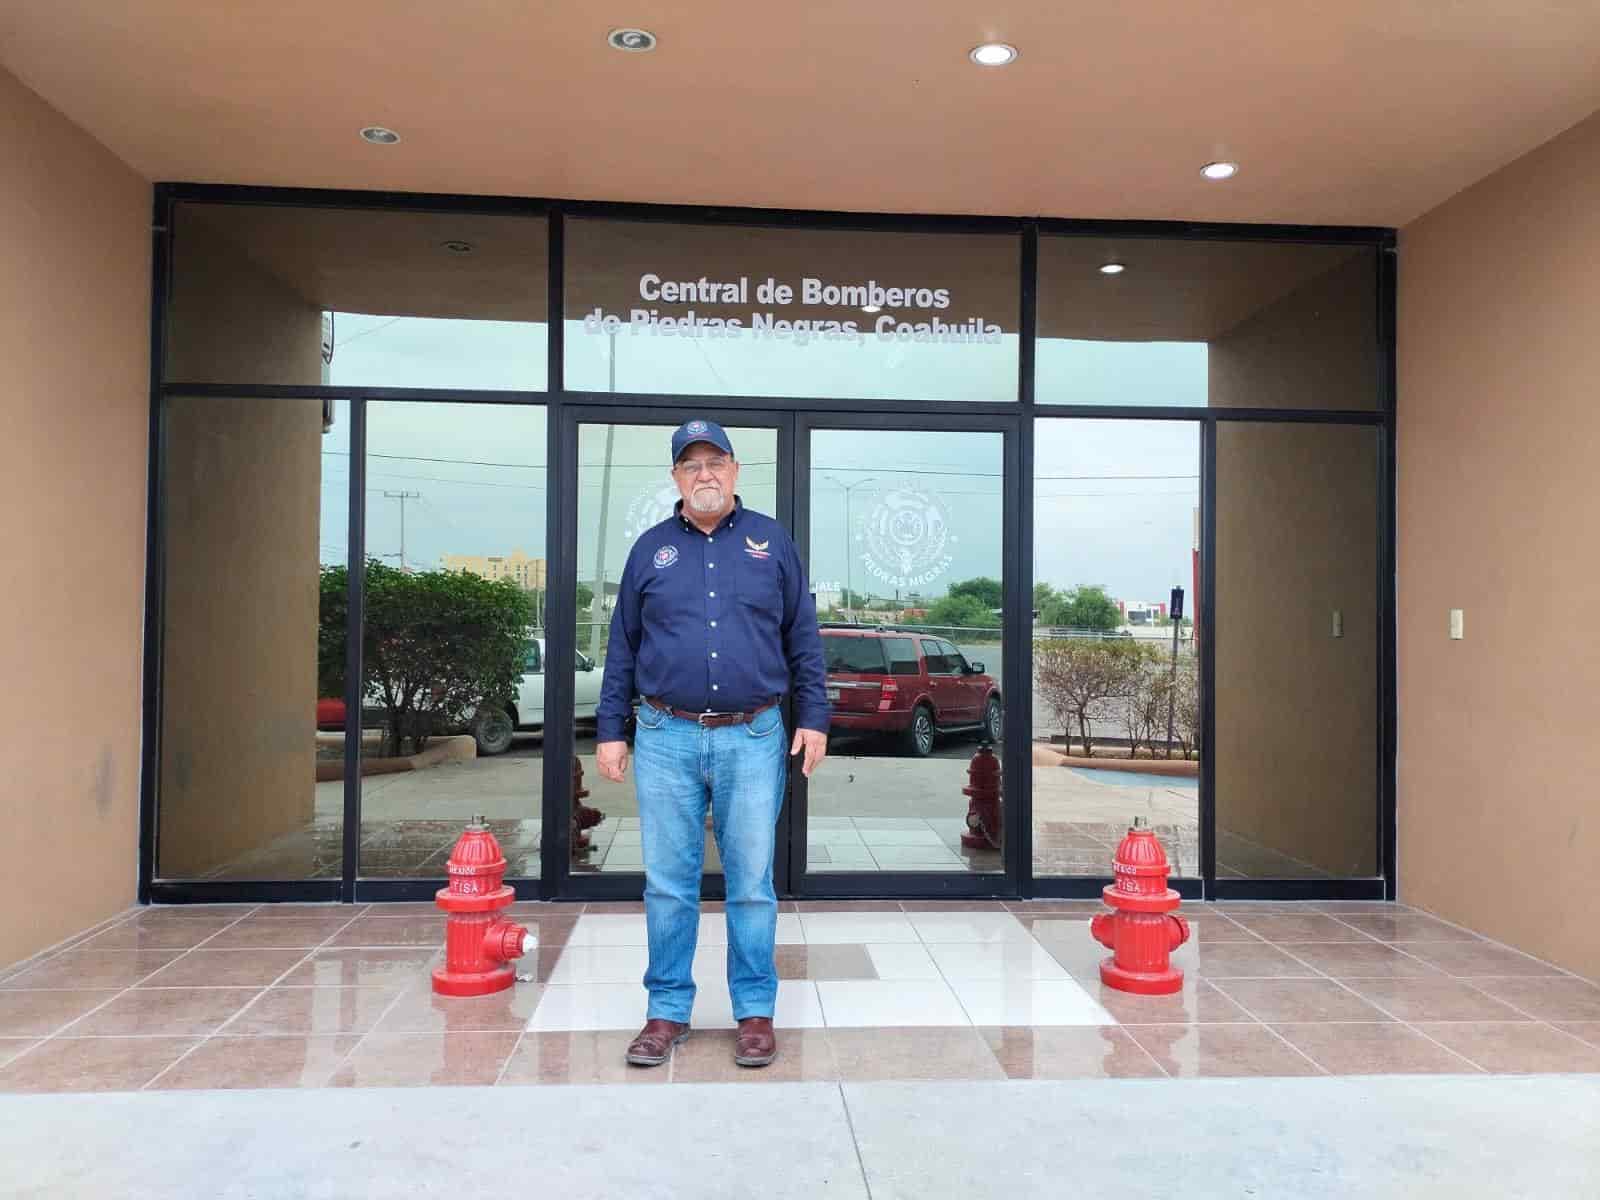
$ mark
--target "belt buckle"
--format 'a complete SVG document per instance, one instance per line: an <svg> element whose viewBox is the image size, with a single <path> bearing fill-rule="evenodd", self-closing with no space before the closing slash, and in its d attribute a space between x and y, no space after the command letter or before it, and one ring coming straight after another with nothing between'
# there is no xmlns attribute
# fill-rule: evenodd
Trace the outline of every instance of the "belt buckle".
<svg viewBox="0 0 1600 1200"><path fill-rule="evenodd" d="M710 711L708 711L699 715L696 719L698 724L703 727L707 727L707 718L713 718L721 715Z"/></svg>

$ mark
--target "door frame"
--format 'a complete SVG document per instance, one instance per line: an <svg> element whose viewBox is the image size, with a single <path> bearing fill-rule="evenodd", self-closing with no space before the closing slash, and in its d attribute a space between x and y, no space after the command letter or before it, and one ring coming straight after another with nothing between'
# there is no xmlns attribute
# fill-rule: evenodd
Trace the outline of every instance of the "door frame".
<svg viewBox="0 0 1600 1200"><path fill-rule="evenodd" d="M805 838L808 810L808 780L792 775L788 808L794 810L790 825L803 836L789 839L787 876L793 896L804 898L1019 898L1023 893L1025 868L1031 859L1031 812L1026 732L1031 726L1031 686L1016 694L1007 689L1001 760L1006 801L1003 808L1002 871L993 873L904 871L812 872L806 866ZM795 445L794 537L802 559L810 567L811 433L821 430L853 430L881 434L904 432L997 433L1002 435L1001 564L1017 563L1023 547L1020 521L1022 424L1032 418L1009 412L976 415L970 411L946 413L828 412L810 410L796 414ZM1019 680L1031 677L1026 650L1031 611L1017 571L1002 571L1004 615L1002 619L1002 679Z"/></svg>
<svg viewBox="0 0 1600 1200"><path fill-rule="evenodd" d="M552 408L552 463L557 502L552 508L552 529L548 542L548 599L546 611L546 721L544 726L540 895L549 900L633 900L642 896L643 872L573 873L570 846L571 781L569 764L576 750L573 677L575 664L579 459L580 425L654 425L663 429L663 447L671 429L695 416L731 427L769 427L777 432L777 505L772 515L787 530L794 531L794 467L795 413L775 407L760 409L681 403L665 396L649 406L634 404L566 403ZM787 789L776 832L779 846L788 845L792 807ZM781 894L789 893L788 856L781 852L775 860L774 887ZM716 900L726 895L721 874L702 877L702 898ZM792 700L784 699L786 723L792 727ZM663 477L669 465L663 457Z"/></svg>

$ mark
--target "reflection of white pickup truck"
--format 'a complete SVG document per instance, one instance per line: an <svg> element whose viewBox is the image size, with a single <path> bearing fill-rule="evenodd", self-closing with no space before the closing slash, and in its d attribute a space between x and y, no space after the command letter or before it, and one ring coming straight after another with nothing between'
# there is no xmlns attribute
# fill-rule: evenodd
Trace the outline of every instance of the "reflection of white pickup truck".
<svg viewBox="0 0 1600 1200"><path fill-rule="evenodd" d="M508 707L480 705L469 726L480 755L497 755L510 748L515 730L542 730L545 720L545 644L543 639L533 639L530 643L514 699ZM575 651L574 715L578 723L592 723L595 719L604 674L584 653Z"/></svg>

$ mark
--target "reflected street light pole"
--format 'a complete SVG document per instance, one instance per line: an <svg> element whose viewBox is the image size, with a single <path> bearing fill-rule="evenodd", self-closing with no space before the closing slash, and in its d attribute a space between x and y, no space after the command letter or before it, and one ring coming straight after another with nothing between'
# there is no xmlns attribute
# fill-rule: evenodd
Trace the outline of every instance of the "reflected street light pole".
<svg viewBox="0 0 1600 1200"><path fill-rule="evenodd" d="M846 556L846 571L845 606L847 616L854 621L852 606L851 561L853 555L851 518L850 511L851 493L855 489L874 482L874 478L863 479L847 485L833 475L822 475L827 479L841 487L845 494L846 540L845 544Z"/></svg>

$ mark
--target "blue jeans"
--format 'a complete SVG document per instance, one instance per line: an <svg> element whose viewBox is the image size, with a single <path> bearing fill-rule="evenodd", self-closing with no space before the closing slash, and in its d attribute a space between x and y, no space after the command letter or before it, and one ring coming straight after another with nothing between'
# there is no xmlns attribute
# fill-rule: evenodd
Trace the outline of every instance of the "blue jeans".
<svg viewBox="0 0 1600 1200"><path fill-rule="evenodd" d="M768 709L746 724L708 728L641 703L633 752L646 884L644 895L650 961L643 981L649 995L647 1017L689 1023L696 990L691 971L698 934L707 801L711 801L714 832L726 882L727 974L734 1018L773 1015L777 989L774 955L777 908L772 880L776 827L784 793L787 747L780 709Z"/></svg>

